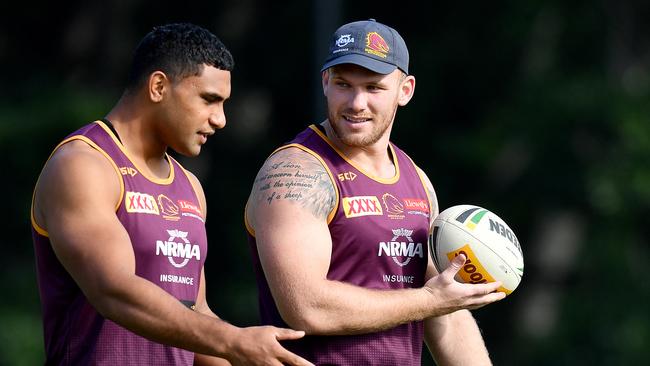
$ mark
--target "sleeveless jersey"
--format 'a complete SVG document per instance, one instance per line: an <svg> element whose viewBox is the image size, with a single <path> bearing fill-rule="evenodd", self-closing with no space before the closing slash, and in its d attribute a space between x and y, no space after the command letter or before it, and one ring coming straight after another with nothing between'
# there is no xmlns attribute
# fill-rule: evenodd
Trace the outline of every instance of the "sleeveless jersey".
<svg viewBox="0 0 650 366"><path fill-rule="evenodd" d="M287 144L280 148L296 147L318 158L325 166L337 190L337 206L327 219L332 242L331 261L327 276L329 280L340 281L367 288L384 290L423 287L428 258L429 200L423 182L413 163L405 153L391 143L390 148L397 175L390 179L375 178L366 173L335 148L323 132L316 126L312 125ZM302 339L283 343L287 348L299 354L317 365L420 365L423 342L423 325L421 321L404 324L388 330L369 334L338 336L308 336ZM273 298L260 262L253 230L247 226L259 291L260 318L263 324L287 327L280 315Z"/></svg>
<svg viewBox="0 0 650 366"><path fill-rule="evenodd" d="M59 144L55 150L67 142L78 140L83 141L104 155L112 164L121 181L121 198L116 207L116 215L128 233L133 247L137 275L154 283L188 306L193 307L197 297L201 272L207 252L207 240L204 222L197 195L187 174L180 164L167 155L170 166L170 176L164 180L147 177L132 161L122 144L103 122L97 121L74 132ZM32 230L37 268L37 276L42 307L47 365L192 365L194 354L188 351L155 343L133 333L100 315L88 301L73 279L58 260L51 246L47 232L35 222L32 206ZM111 251L110 243L105 243L105 251Z"/></svg>

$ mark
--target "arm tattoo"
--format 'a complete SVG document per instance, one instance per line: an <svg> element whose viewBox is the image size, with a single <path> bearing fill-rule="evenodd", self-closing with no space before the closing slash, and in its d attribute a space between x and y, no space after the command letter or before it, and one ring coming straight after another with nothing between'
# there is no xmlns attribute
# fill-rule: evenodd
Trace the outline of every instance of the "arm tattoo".
<svg viewBox="0 0 650 366"><path fill-rule="evenodd" d="M319 160L304 151L293 148L289 148L279 151L268 158L256 177L252 192L253 204L258 205L266 204L270 205L278 201L282 200L295 202L310 212L316 217L325 219L334 207L336 200L336 194L334 185L326 169Z"/></svg>

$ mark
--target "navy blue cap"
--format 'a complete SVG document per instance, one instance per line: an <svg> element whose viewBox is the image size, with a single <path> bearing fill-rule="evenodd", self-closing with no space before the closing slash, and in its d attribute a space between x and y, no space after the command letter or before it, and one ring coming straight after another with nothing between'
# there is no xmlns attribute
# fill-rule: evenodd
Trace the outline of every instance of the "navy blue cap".
<svg viewBox="0 0 650 366"><path fill-rule="evenodd" d="M359 21L346 24L337 29L332 38L327 59L322 67L321 72L335 65L349 63L358 65L380 74L388 74L398 68L408 75L409 54L404 40L395 29L378 22L372 19L365 21Z"/></svg>

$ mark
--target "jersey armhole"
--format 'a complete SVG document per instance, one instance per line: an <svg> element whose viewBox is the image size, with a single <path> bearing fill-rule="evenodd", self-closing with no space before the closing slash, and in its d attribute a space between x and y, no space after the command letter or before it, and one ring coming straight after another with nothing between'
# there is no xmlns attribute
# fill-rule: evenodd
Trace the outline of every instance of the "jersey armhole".
<svg viewBox="0 0 650 366"><path fill-rule="evenodd" d="M413 166L419 178L429 203L429 222L430 226L432 225L434 218L432 215L433 213L433 197L430 195L425 178L423 175L424 174L423 170L416 165L410 157L405 152L404 154L409 160ZM437 198L435 203L437 207Z"/></svg>
<svg viewBox="0 0 650 366"><path fill-rule="evenodd" d="M177 165L184 174L188 180L191 186L196 199L200 207L204 222L207 221L206 208L199 197L199 191L194 180L190 175L190 172L183 167L180 163L168 154L166 155Z"/></svg>
<svg viewBox="0 0 650 366"><path fill-rule="evenodd" d="M254 238L255 236L255 231L252 227L248 221L247 217L248 205L248 201L245 206L244 213L244 221L245 227L248 233Z"/></svg>
<svg viewBox="0 0 650 366"><path fill-rule="evenodd" d="M117 175L120 183L120 195L115 207L115 211L116 213L123 201L124 193L124 182L119 169L111 157L100 147L96 143L84 136L80 135L76 135L68 138L59 143L52 151L45 164L49 161L58 149L64 145L72 141L78 140L82 141L103 155L110 163ZM45 237L49 237L48 232L36 222L34 211L34 204L36 188L32 192L32 198L30 210L30 218L32 226L37 233ZM35 186L37 187L41 177L42 171L38 178Z"/></svg>

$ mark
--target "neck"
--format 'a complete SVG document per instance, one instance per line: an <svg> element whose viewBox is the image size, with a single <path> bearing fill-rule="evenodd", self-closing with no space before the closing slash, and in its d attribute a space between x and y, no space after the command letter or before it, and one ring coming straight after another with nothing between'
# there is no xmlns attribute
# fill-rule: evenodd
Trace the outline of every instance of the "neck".
<svg viewBox="0 0 650 366"><path fill-rule="evenodd" d="M396 173L395 165L393 161L393 156L389 148L389 141L391 126L387 129L385 134L376 142L367 146L354 146L346 144L338 138L327 119L321 124L325 129L327 137L337 149L341 152L350 160L367 172L376 177L387 179L394 177Z"/></svg>
<svg viewBox="0 0 650 366"><path fill-rule="evenodd" d="M159 178L166 178L169 174L169 163L166 158L166 147L158 136L155 126L155 119L148 116L132 97L123 96L112 110L105 117L110 121L119 135L122 143L129 156L139 168L152 176Z"/></svg>

